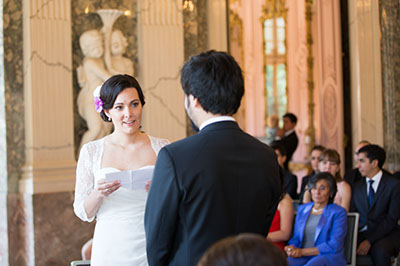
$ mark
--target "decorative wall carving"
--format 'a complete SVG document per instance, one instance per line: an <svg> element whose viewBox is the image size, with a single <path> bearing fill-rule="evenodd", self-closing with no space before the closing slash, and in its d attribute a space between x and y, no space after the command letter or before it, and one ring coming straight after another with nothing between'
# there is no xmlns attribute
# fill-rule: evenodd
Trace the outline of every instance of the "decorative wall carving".
<svg viewBox="0 0 400 266"><path fill-rule="evenodd" d="M342 76L341 56L340 9L339 2L335 0L326 0L324 1L316 1L317 40L316 41L318 49L318 79L321 87L320 96L321 105L320 107L321 119L320 124L322 129L321 134L321 144L337 150L344 161L343 144L343 93L341 84ZM341 167L344 171L344 166L342 163Z"/></svg>
<svg viewBox="0 0 400 266"><path fill-rule="evenodd" d="M93 0L89 1L85 0L71 0L72 53L73 84L74 102L76 104L80 88L77 75L76 70L83 62L84 56L80 48L79 39L83 32L94 29L99 30L104 26L99 15L95 11L102 9L114 9L123 11L124 15L120 16L113 25L113 30L119 30L126 39L127 46L124 55L127 59L131 61L133 65L133 71L136 75L140 70L138 66L138 55L137 40L138 36L137 29L137 13L138 15L137 1L125 0L115 0L111 1ZM74 109L74 133L75 155L78 154L82 136L87 131L87 124L78 113L78 108L75 104ZM91 102L90 107L94 106Z"/></svg>

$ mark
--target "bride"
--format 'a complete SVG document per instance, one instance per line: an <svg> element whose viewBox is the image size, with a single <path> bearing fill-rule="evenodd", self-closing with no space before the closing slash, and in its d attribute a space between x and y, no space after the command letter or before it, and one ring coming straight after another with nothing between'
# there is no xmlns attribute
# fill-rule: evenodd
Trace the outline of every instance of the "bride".
<svg viewBox="0 0 400 266"><path fill-rule="evenodd" d="M95 266L102 265L147 265L146 248L144 226L144 213L147 196L146 188L139 190L131 190L121 187L121 181L105 182L105 173L113 173L128 170L133 170L147 168L153 168L156 161L156 157L160 149L169 143L166 139L155 138L139 131L141 121L142 109L145 103L143 93L139 84L134 78L128 75L115 75L108 79L101 87L95 98L96 111L100 113L101 118L106 122L112 122L114 126L114 132L104 138L85 144L81 149L77 167L74 208L75 214L84 221L92 222L96 216L97 221L94 234L91 261L91 265Z"/></svg>

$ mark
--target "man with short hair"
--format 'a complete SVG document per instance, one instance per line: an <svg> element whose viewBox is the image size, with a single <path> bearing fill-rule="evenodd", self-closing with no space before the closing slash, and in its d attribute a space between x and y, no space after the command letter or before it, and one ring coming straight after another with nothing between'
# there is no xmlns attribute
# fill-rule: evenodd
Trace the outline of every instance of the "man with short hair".
<svg viewBox="0 0 400 266"><path fill-rule="evenodd" d="M238 110L244 91L244 83L241 70L233 57L223 52L209 51L192 57L184 65L181 72L181 83L185 96L185 106L188 116L199 129L199 133L166 146L159 152L147 201L145 216L145 225L148 261L150 266L177 265L194 266L209 246L222 238L246 232L256 233L267 236L272 221L281 195L281 182L276 155L271 148L241 130L232 115Z"/></svg>
<svg viewBox="0 0 400 266"><path fill-rule="evenodd" d="M358 151L358 168L361 174L366 179L360 180L354 185L351 211L360 213L357 255L366 255L370 253L375 266L376 265L391 265L391 256L396 255L400 247L400 227L398 224L400 217L400 181L396 179L389 174L382 171L382 167L386 158L386 154L383 148L376 145L366 145Z"/></svg>
<svg viewBox="0 0 400 266"><path fill-rule="evenodd" d="M297 199L297 187L298 183L297 180L297 176L293 174L289 171L283 168L287 157L287 153L285 148L283 145L279 144L273 144L270 146L274 149L277 156L278 163L282 169L284 177L284 188L285 192L289 194L292 199Z"/></svg>
<svg viewBox="0 0 400 266"><path fill-rule="evenodd" d="M366 140L361 140L356 146L354 150L354 161L356 165L356 167L346 172L344 176L344 180L349 183L349 184L353 189L353 185L360 180L364 178L361 175L357 166L358 164L358 153L361 148L367 145L368 145L372 144L368 141Z"/></svg>
<svg viewBox="0 0 400 266"><path fill-rule="evenodd" d="M298 145L298 138L296 133L294 129L297 123L297 117L292 113L286 113L283 117L283 126L282 130L278 132L278 136L277 137L278 141L277 142L283 145L285 148L287 152L287 159L284 165L284 169L289 170L288 165Z"/></svg>

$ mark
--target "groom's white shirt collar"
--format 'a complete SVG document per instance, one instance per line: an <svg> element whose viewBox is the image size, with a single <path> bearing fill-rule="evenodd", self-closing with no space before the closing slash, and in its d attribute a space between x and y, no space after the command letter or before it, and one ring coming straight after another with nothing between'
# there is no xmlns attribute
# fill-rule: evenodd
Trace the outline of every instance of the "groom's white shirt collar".
<svg viewBox="0 0 400 266"><path fill-rule="evenodd" d="M225 121L236 121L233 117L229 116L217 116L219 117L214 117L209 119L205 121L200 125L199 130L201 130L205 127L213 123L215 123Z"/></svg>

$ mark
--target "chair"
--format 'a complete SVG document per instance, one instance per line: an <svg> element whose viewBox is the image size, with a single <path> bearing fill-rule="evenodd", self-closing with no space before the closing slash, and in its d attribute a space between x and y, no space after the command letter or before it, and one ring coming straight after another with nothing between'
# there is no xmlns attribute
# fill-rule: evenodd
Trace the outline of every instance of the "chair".
<svg viewBox="0 0 400 266"><path fill-rule="evenodd" d="M370 255L365 255L367 256L357 256L357 266L374 266L374 264ZM398 266L399 264L400 253L395 257L393 256L391 260L391 265L394 266Z"/></svg>
<svg viewBox="0 0 400 266"><path fill-rule="evenodd" d="M356 254L357 244L358 230L359 218L359 214L354 212L349 212L347 215L348 231L345 239L344 246L345 255L346 261L346 265L356 265Z"/></svg>
<svg viewBox="0 0 400 266"><path fill-rule="evenodd" d="M295 199L296 200L292 200L294 211L295 212L297 212L297 210L299 206L300 203L299 200Z"/></svg>
<svg viewBox="0 0 400 266"><path fill-rule="evenodd" d="M90 266L90 260L76 260L71 262L71 266Z"/></svg>

